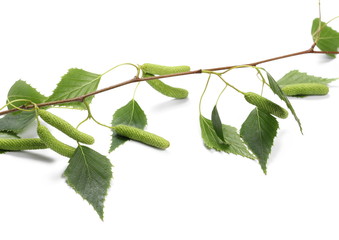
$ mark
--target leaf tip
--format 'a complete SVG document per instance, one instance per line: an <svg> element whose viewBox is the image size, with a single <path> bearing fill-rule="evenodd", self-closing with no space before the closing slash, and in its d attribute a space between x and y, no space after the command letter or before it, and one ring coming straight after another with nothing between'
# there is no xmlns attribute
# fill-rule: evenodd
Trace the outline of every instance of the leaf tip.
<svg viewBox="0 0 339 240"><path fill-rule="evenodd" d="M259 163L261 167L262 172L263 170L264 175L267 175L267 168L266 164L261 164Z"/></svg>

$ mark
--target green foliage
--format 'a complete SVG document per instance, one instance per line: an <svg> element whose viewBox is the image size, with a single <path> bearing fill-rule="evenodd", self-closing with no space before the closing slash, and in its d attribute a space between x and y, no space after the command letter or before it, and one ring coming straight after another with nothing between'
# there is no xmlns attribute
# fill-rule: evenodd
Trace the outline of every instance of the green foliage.
<svg viewBox="0 0 339 240"><path fill-rule="evenodd" d="M117 110L116 111L113 116L112 125L113 127L120 124L125 125L132 126L140 129L144 129L147 124L147 120L146 116L144 112L139 105L133 98L132 100L122 107ZM114 131L113 130L112 136L112 140L109 152L111 152L117 148L119 146L124 143L129 139L127 138L119 135Z"/></svg>
<svg viewBox="0 0 339 240"><path fill-rule="evenodd" d="M249 115L242 125L239 133L237 129L231 126L223 124L216 105L213 109L210 120L200 114L199 118L202 138L205 146L209 149L237 155L252 159L257 159L264 173L267 173L267 163L279 125L277 119L273 115L283 118L288 117L288 112L283 108L269 100L255 93L245 93L225 80L222 76L231 70L248 67L252 67L256 69L261 78L263 85L269 85L270 89L284 102L293 115L302 132L300 120L286 95L298 95L327 94L328 90L327 84L335 80L312 76L295 70L288 73L277 82L267 71L257 65L271 61L313 52L314 45L307 51L303 51L249 64L194 71L190 72L190 66L168 66L146 63L140 66L128 63L119 65L133 65L137 70L136 77L128 81L122 82L97 92L102 92L131 83L140 82L140 70L143 77L152 77L158 75L170 75L165 77L171 77L179 75L198 73L207 73L209 77L201 98L199 106L201 110L201 101L208 86L211 75L217 76L226 85L243 94L246 100L257 107ZM54 151L69 158L69 164L64 173L67 183L91 205L102 220L104 215L104 203L112 177L112 165L108 158L88 147L79 145L76 149L56 139L48 129L39 122L36 113L47 123L79 142L90 144L94 143L94 138L78 130L64 120L42 109L35 108L8 114L0 119L0 152L49 148ZM98 124L112 129L112 140L109 152L111 152L128 140L132 139L162 149L168 148L170 144L167 140L157 135L143 130L147 124L146 115L137 102L133 99L114 112L111 127L98 122L92 115L89 106L94 96L86 97L90 93L95 92L102 76L116 68L117 66L100 75L76 68L72 68L63 76L50 97L46 97L24 81L20 80L15 82L9 91L7 101L9 109L21 107L26 104L51 102L42 106L51 105L80 109L88 111L88 119L92 119ZM312 27L312 34L315 45L333 58L339 46L339 33L329 27L318 19L314 19ZM179 99L187 98L188 94L187 90L170 86L157 79L149 80L148 84L163 95ZM34 120L38 120L37 134L39 138L22 139L16 135L22 133ZM265 71L267 75L267 82L261 71ZM74 98L79 101L73 102Z"/></svg>
<svg viewBox="0 0 339 240"><path fill-rule="evenodd" d="M218 151L223 151L227 149L227 146L230 144L227 144L219 138L215 131L213 126L212 121L200 115L200 123L201 133L205 146L210 149L214 149Z"/></svg>
<svg viewBox="0 0 339 240"><path fill-rule="evenodd" d="M285 75L279 80L277 82L280 87L283 87L287 85L305 83L311 83L328 84L338 79L336 78L323 78L310 75L297 71L299 70L294 70L292 71L291 71Z"/></svg>
<svg viewBox="0 0 339 240"><path fill-rule="evenodd" d="M297 70L293 70L288 73L284 76L277 82L287 96L300 96L319 95L323 95L327 94L329 90L327 84L337 80L337 78L323 78L310 75L300 72Z"/></svg>
<svg viewBox="0 0 339 240"><path fill-rule="evenodd" d="M18 80L13 84L8 93L7 99L9 103L10 102L15 100L24 99L29 100L34 103L38 104L39 103L43 103L47 98L47 97L38 92L35 88L32 87L24 81L20 80ZM30 103L26 101L17 101L12 103L12 105L8 105L8 109L11 109L15 107L13 106L19 107L28 103Z"/></svg>
<svg viewBox="0 0 339 240"><path fill-rule="evenodd" d="M0 139L16 139L20 138L20 137L13 133L7 132L0 132Z"/></svg>
<svg viewBox="0 0 339 240"><path fill-rule="evenodd" d="M153 79L155 80L150 80L146 82L154 89L160 93L166 96L178 99L182 99L187 98L188 94L188 91L185 89L173 87L164 83L158 79ZM149 77L154 76L153 74L145 73L143 75L144 79L145 78Z"/></svg>
<svg viewBox="0 0 339 240"><path fill-rule="evenodd" d="M85 71L85 70L73 68L68 70L68 71L62 78L54 90L52 95L47 99L48 102L61 100L78 97L96 91L101 78L101 75ZM56 105L63 106L72 107L78 109L86 109L83 103L79 102L71 102L69 103L61 103ZM94 96L86 98L86 103L90 103L93 97Z"/></svg>
<svg viewBox="0 0 339 240"><path fill-rule="evenodd" d="M339 33L327 25L327 23L323 22L318 18L315 18L313 22L311 30L312 35L313 39L317 46L320 50L325 51L334 52L338 50L339 46ZM337 57L336 56L335 54L329 53L327 55L333 58Z"/></svg>
<svg viewBox="0 0 339 240"><path fill-rule="evenodd" d="M28 125L32 123L35 118L35 112L31 111L32 112L17 112L8 114L4 116L4 117L0 119L0 131L12 132L17 134L22 132Z"/></svg>
<svg viewBox="0 0 339 240"><path fill-rule="evenodd" d="M299 126L301 132L302 132L302 128L301 123L292 105L286 96L283 92L278 84L271 75L267 72L267 76L269 83L269 85L272 91L282 100L283 100L293 115Z"/></svg>
<svg viewBox="0 0 339 240"><path fill-rule="evenodd" d="M255 155L258 159L262 169L266 175L267 169L266 164L273 145L273 141L276 136L279 125L277 120L272 116L268 113L264 112L257 108L255 108L249 115L243 124L240 130L240 134L242 138L245 142L249 148Z"/></svg>
<svg viewBox="0 0 339 240"><path fill-rule="evenodd" d="M225 139L223 133L222 123L217 109L217 106L214 106L213 111L212 109L211 119L213 127L214 130L217 136L219 137L221 141L225 141Z"/></svg>
<svg viewBox="0 0 339 240"><path fill-rule="evenodd" d="M213 126L212 121L208 119L201 115L200 116L200 122L201 132L202 138L206 147L210 149L214 149L218 151L222 151L228 153L230 153L252 159L256 158L248 151L247 147L242 140L236 128L232 127L228 125L222 125L223 133L225 140L228 144L225 144L225 142L221 141L214 130Z"/></svg>
<svg viewBox="0 0 339 240"><path fill-rule="evenodd" d="M154 134L135 127L130 126L126 125L116 125L113 130L119 135L126 137L133 140L138 141L151 146L161 149L165 149L169 147L170 146L170 142L163 138L159 136Z"/></svg>
<svg viewBox="0 0 339 240"><path fill-rule="evenodd" d="M74 154L69 160L69 164L64 173L64 176L67 178L66 183L70 186L79 194L86 200L90 203L103 221L104 215L104 203L107 192L110 186L110 182L112 178L112 165L108 158L88 147L79 145Z"/></svg>

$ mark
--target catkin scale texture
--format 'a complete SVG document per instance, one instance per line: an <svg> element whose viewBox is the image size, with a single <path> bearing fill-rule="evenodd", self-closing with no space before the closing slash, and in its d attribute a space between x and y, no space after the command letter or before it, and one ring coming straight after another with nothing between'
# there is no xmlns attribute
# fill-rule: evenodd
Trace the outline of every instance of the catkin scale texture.
<svg viewBox="0 0 339 240"><path fill-rule="evenodd" d="M175 88L164 84L164 83L157 79L153 80L148 81L149 85L161 92L165 95L169 97L172 97L178 99L182 99L187 98L188 94L188 91L184 89L180 88Z"/></svg>
<svg viewBox="0 0 339 240"><path fill-rule="evenodd" d="M144 72L156 75L165 75L178 73L191 71L190 70L190 67L185 65L177 66L166 66L148 63L146 63L140 66L143 72Z"/></svg>
<svg viewBox="0 0 339 240"><path fill-rule="evenodd" d="M24 139L0 139L0 149L5 150L17 151L26 150L44 149L48 148L47 147L43 141L41 139L37 138L28 138Z"/></svg>
<svg viewBox="0 0 339 240"><path fill-rule="evenodd" d="M244 96L247 102L256 106L261 110L269 113L280 118L282 118L284 119L288 117L288 113L285 109L273 102L255 93L251 92L248 92L244 94Z"/></svg>
<svg viewBox="0 0 339 240"><path fill-rule="evenodd" d="M38 113L41 118L47 123L56 128L68 136L79 142L81 142L87 144L93 144L95 139L91 136L87 134L82 132L75 128L69 123L63 119L47 111L42 109L38 109Z"/></svg>
<svg viewBox="0 0 339 240"><path fill-rule="evenodd" d="M329 90L328 86L324 84L314 83L302 83L298 84L294 84L288 85L283 87L282 90L287 96L298 96L317 95L324 95L328 94Z"/></svg>
<svg viewBox="0 0 339 240"><path fill-rule="evenodd" d="M182 99L187 98L188 94L188 91L185 89L173 87L168 85L164 83L158 79L153 79L155 80L151 80L147 81L148 84L156 90L160 92L166 96L171 97L178 99ZM145 78L154 76L153 74L145 73L143 75Z"/></svg>
<svg viewBox="0 0 339 240"><path fill-rule="evenodd" d="M125 125L118 125L114 127L114 131L118 134L126 137L146 144L157 148L164 149L168 148L170 145L169 141L159 136L149 132L143 130L138 128Z"/></svg>
<svg viewBox="0 0 339 240"><path fill-rule="evenodd" d="M75 148L61 142L54 137L48 129L48 128L40 124L39 123L37 130L38 135L43 142L44 142L47 147L58 153L63 156L70 157L72 157L75 151Z"/></svg>

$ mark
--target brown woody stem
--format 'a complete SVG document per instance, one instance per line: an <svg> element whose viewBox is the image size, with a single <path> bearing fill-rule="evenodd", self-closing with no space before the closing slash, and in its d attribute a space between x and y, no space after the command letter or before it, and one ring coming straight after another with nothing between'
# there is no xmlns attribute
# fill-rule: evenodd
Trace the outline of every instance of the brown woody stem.
<svg viewBox="0 0 339 240"><path fill-rule="evenodd" d="M60 104L64 103L77 102L83 102L85 98L104 92L123 86L129 84L144 81L174 77L186 75L196 74L200 74L206 71L211 71L209 72L226 70L238 67L245 66L257 66L257 65L286 58L312 53L319 54L339 54L339 52L333 51L314 51L315 44L313 44L310 49L294 53L272 58L248 64L244 64L231 66L222 67L207 69L202 69L186 72L171 74L158 76L154 76L145 78L134 77L134 78L102 89L83 95L78 97L61 100L42 103L39 104L22 107L22 109L30 109L36 107L42 107ZM7 110L0 112L0 115L4 115L13 112L20 111L14 107L13 109Z"/></svg>

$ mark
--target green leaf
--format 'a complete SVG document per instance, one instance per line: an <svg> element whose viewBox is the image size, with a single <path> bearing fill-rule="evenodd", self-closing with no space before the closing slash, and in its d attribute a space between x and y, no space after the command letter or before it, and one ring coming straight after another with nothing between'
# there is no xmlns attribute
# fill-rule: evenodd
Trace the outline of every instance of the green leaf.
<svg viewBox="0 0 339 240"><path fill-rule="evenodd" d="M265 174L267 173L267 161L273 145L273 141L277 133L277 130L279 126L278 122L275 117L265 112L261 111L256 107L249 115L243 124L240 130L240 134L242 138L245 142L251 151L255 154L258 159L262 169Z"/></svg>
<svg viewBox="0 0 339 240"><path fill-rule="evenodd" d="M321 22L319 18L315 18L313 22L311 31L313 39L319 49L323 51L335 52L338 50L339 46L339 33L331 28L331 27L327 26L327 24L323 22ZM337 56L334 54L326 54L329 56L334 58Z"/></svg>
<svg viewBox="0 0 339 240"><path fill-rule="evenodd" d="M9 138L12 139L16 139L20 138L20 137L13 133L7 132L0 132L0 138L7 138L5 139Z"/></svg>
<svg viewBox="0 0 339 240"><path fill-rule="evenodd" d="M29 112L10 113L1 118L0 121L0 131L4 131L8 132L17 133L15 134L22 132L35 118L35 112L31 111Z"/></svg>
<svg viewBox="0 0 339 240"><path fill-rule="evenodd" d="M0 138L13 139L13 138L16 139L21 138L16 135L16 134L8 132L0 132ZM4 150L0 149L0 154L7 152L8 152L8 150Z"/></svg>
<svg viewBox="0 0 339 240"><path fill-rule="evenodd" d="M254 157L252 153L250 153L246 145L241 138L236 128L228 125L223 125L223 129L224 133L225 141L229 143L228 147L224 150L224 152L242 156L251 159L255 159L255 155Z"/></svg>
<svg viewBox="0 0 339 240"><path fill-rule="evenodd" d="M225 140L224 138L222 124L217 108L217 106L215 106L212 111L211 117L211 121L212 121L213 128L216 134L220 139L220 140L224 141Z"/></svg>
<svg viewBox="0 0 339 240"><path fill-rule="evenodd" d="M15 101L13 100L25 99L29 100L34 103L38 104L44 102L47 98L47 97L38 92L35 88L25 82L26 81L19 80L13 84L8 93L8 102ZM13 106L19 107L23 105L29 103L26 101L18 101L11 104L15 105ZM8 109L10 109L15 108L11 105L8 105Z"/></svg>
<svg viewBox="0 0 339 240"><path fill-rule="evenodd" d="M63 76L61 80L58 84L52 95L46 101L55 101L78 97L92 92L96 91L101 78L101 75L85 71L85 70L74 68L68 70L68 73ZM79 102L72 102L68 103L57 104L60 106L64 106L71 107L79 109L85 109L84 103ZM86 98L86 103L90 103L93 97L93 96Z"/></svg>
<svg viewBox="0 0 339 240"><path fill-rule="evenodd" d="M225 152L230 153L252 159L256 158L248 151L247 147L242 140L236 128L226 125L222 125L223 129L223 133L225 140L228 144L223 143L215 132L213 126L212 121L200 115L200 120L201 132L204 143L207 148Z"/></svg>
<svg viewBox="0 0 339 240"><path fill-rule="evenodd" d="M307 73L299 72L298 70L295 70L291 71L285 75L278 81L277 82L281 88L282 87L288 85L303 83L314 83L327 84L338 79L339 78L330 78L332 79L327 78L323 78L310 75L306 74Z"/></svg>
<svg viewBox="0 0 339 240"><path fill-rule="evenodd" d="M289 109L293 115L299 126L301 132L302 134L302 128L300 120L297 115L292 105L285 94L284 94L279 85L270 74L266 71L268 80L269 81L269 85L271 89L280 99L284 101L286 105Z"/></svg>
<svg viewBox="0 0 339 240"><path fill-rule="evenodd" d="M146 81L151 87L160 93L166 96L178 99L182 99L187 98L188 94L188 91L185 89L173 87L169 85L166 84L158 79L156 79L152 80ZM143 77L145 78L154 76L153 74L145 73L143 73Z"/></svg>
<svg viewBox="0 0 339 240"><path fill-rule="evenodd" d="M86 200L90 203L103 221L104 209L103 211L105 198L112 178L112 165L108 158L88 147L79 145L74 154L69 160L69 164L64 173L64 176L67 178L66 183L70 186L79 194Z"/></svg>
<svg viewBox="0 0 339 240"><path fill-rule="evenodd" d="M213 126L212 121L200 115L200 122L201 132L204 143L206 147L210 149L214 149L218 151L222 151L226 150L227 144L220 139L216 133Z"/></svg>
<svg viewBox="0 0 339 240"><path fill-rule="evenodd" d="M139 105L133 98L130 102L129 102L124 106L119 109L114 113L112 122L112 126L121 125L119 124L126 125L136 127L142 129L144 129L147 124L147 120L146 116L144 112ZM112 138L112 140L109 152L111 152L124 143L129 139L125 137L118 135L113 131Z"/></svg>

